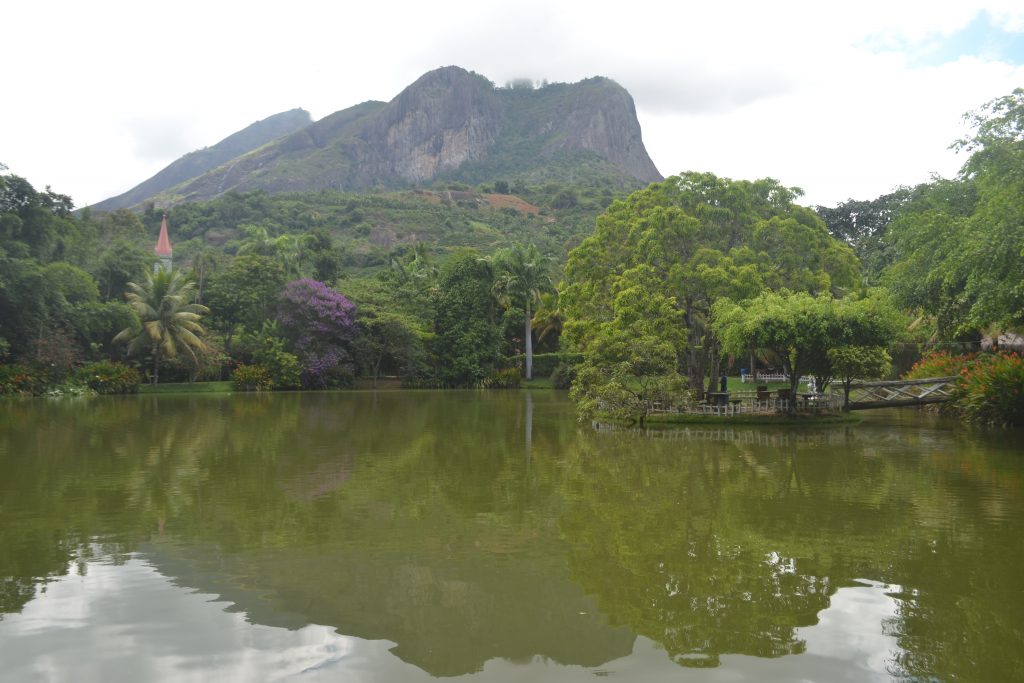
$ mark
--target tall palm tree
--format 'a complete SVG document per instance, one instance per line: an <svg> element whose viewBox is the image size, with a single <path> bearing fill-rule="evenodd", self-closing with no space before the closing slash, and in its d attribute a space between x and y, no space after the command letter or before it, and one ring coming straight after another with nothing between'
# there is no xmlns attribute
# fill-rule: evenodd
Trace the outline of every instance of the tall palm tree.
<svg viewBox="0 0 1024 683"><path fill-rule="evenodd" d="M127 302L138 316L141 325L125 328L113 340L117 343L129 343L128 352L134 354L149 350L153 358L152 384L158 384L159 365L163 358L175 358L181 350L187 351L195 361L197 352L203 352L208 348L201 338L206 332L199 323L202 316L209 313L209 309L201 304L191 303L194 296L194 283L177 272L162 271L154 274L148 274L144 284L128 283Z"/></svg>
<svg viewBox="0 0 1024 683"><path fill-rule="evenodd" d="M238 254L253 254L271 257L275 255L274 239L270 234L266 226L260 225L246 224L239 226L239 230L244 233L246 237L238 249Z"/></svg>
<svg viewBox="0 0 1024 683"><path fill-rule="evenodd" d="M309 234L297 235L287 232L272 238L267 227L262 225L242 225L239 229L247 235L238 250L238 255L249 254L255 254L273 258L279 262L290 277L299 278L303 275L303 263L307 256L312 239Z"/></svg>
<svg viewBox="0 0 1024 683"><path fill-rule="evenodd" d="M519 245L498 255L496 259L498 273L494 287L495 291L503 305L509 306L516 302L523 301L525 309L525 326L524 335L526 366L526 380L532 379L533 352L532 347L532 305L540 301L542 293L552 289L549 265L551 261L541 256L535 245L531 245L525 249Z"/></svg>

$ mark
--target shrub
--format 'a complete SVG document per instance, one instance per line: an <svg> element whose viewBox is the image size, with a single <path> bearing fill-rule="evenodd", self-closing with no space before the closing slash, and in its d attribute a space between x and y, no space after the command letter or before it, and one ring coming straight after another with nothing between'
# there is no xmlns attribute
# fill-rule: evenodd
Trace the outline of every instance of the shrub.
<svg viewBox="0 0 1024 683"><path fill-rule="evenodd" d="M41 395L47 386L47 379L45 374L27 366L20 365L6 365L0 366L0 394L7 395L23 394L30 395Z"/></svg>
<svg viewBox="0 0 1024 683"><path fill-rule="evenodd" d="M487 389L510 389L519 388L521 384L521 374L518 368L495 369L488 375L480 381L480 387Z"/></svg>
<svg viewBox="0 0 1024 683"><path fill-rule="evenodd" d="M919 379L937 377L944 377L960 375L963 369L970 366L977 359L977 354L966 354L954 355L944 351L927 353L916 363L904 377L906 379Z"/></svg>
<svg viewBox="0 0 1024 683"><path fill-rule="evenodd" d="M253 354L253 358L256 362L255 367L261 367L267 371L271 380L273 388L278 390L295 389L300 386L300 364L297 356L284 350L284 341L267 333L263 333L257 340L259 347Z"/></svg>
<svg viewBox="0 0 1024 683"><path fill-rule="evenodd" d="M555 389L562 389L566 390L571 389L572 385L576 378L577 374L578 364L561 363L556 367L551 375L552 382Z"/></svg>
<svg viewBox="0 0 1024 683"><path fill-rule="evenodd" d="M136 369L122 363L107 361L100 361L83 365L75 373L75 380L87 386L98 394L123 394L134 393L138 391L141 380L139 373Z"/></svg>
<svg viewBox="0 0 1024 683"><path fill-rule="evenodd" d="M270 373L268 369L260 365L243 365L238 366L232 373L231 379L235 389L239 391L269 391L273 389L274 383Z"/></svg>
<svg viewBox="0 0 1024 683"><path fill-rule="evenodd" d="M982 355L971 365L961 370L956 404L971 421L997 426L1024 426L1024 359L1017 353Z"/></svg>

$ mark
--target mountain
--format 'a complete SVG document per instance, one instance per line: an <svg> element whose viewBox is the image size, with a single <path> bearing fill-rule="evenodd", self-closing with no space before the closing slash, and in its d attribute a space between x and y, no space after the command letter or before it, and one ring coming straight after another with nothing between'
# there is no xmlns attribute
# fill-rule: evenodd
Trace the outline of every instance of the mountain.
<svg viewBox="0 0 1024 683"><path fill-rule="evenodd" d="M369 101L335 113L260 148L252 150L147 198L164 205L211 199L229 191L285 192L330 189L353 191L425 187L437 181L546 183L552 181L622 188L638 187L662 178L645 150L632 98L626 90L610 79L595 77L573 84L499 88L482 76L451 65L424 74L388 103Z"/></svg>
<svg viewBox="0 0 1024 683"><path fill-rule="evenodd" d="M210 147L191 152L173 162L149 179L122 194L102 201L91 207L96 210L109 211L134 206L172 187L201 175L237 157L263 146L272 141L309 125L312 119L307 111L298 108L279 113L252 124Z"/></svg>

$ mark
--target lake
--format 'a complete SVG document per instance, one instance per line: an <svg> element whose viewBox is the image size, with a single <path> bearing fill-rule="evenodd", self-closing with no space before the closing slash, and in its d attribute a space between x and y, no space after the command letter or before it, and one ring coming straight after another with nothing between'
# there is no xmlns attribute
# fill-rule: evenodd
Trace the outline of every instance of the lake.
<svg viewBox="0 0 1024 683"><path fill-rule="evenodd" d="M419 681L442 677L486 681L591 681L596 676L628 681L1024 681L1024 433L976 430L914 410L875 411L860 423L804 428L730 427L727 421L666 432L599 430L575 422L573 406L561 392L390 391L251 395L170 395L0 402L0 681Z"/></svg>

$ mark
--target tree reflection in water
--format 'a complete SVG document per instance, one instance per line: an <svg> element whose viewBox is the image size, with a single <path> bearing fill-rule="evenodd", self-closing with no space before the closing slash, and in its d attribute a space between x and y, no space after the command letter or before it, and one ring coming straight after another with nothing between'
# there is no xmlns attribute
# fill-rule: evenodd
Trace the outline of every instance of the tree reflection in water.
<svg viewBox="0 0 1024 683"><path fill-rule="evenodd" d="M883 630L899 644L886 666L898 677L979 680L1024 679L1019 568L1024 562L1021 444L1013 434L996 440L916 423L788 432L758 428L701 428L662 434L596 432L573 422L572 407L556 394L392 392L253 396L139 397L78 402L9 402L0 411L0 612L19 612L49 580L96 560L116 563L138 553L177 583L228 599L254 623L296 628L312 622L331 626L343 634L395 642L394 654L436 676L474 672L496 658L522 662L538 656L592 668L629 654L636 634L651 639L683 667L719 666L727 653L776 658L813 650L816 625L840 590L864 580L903 586Z"/></svg>

